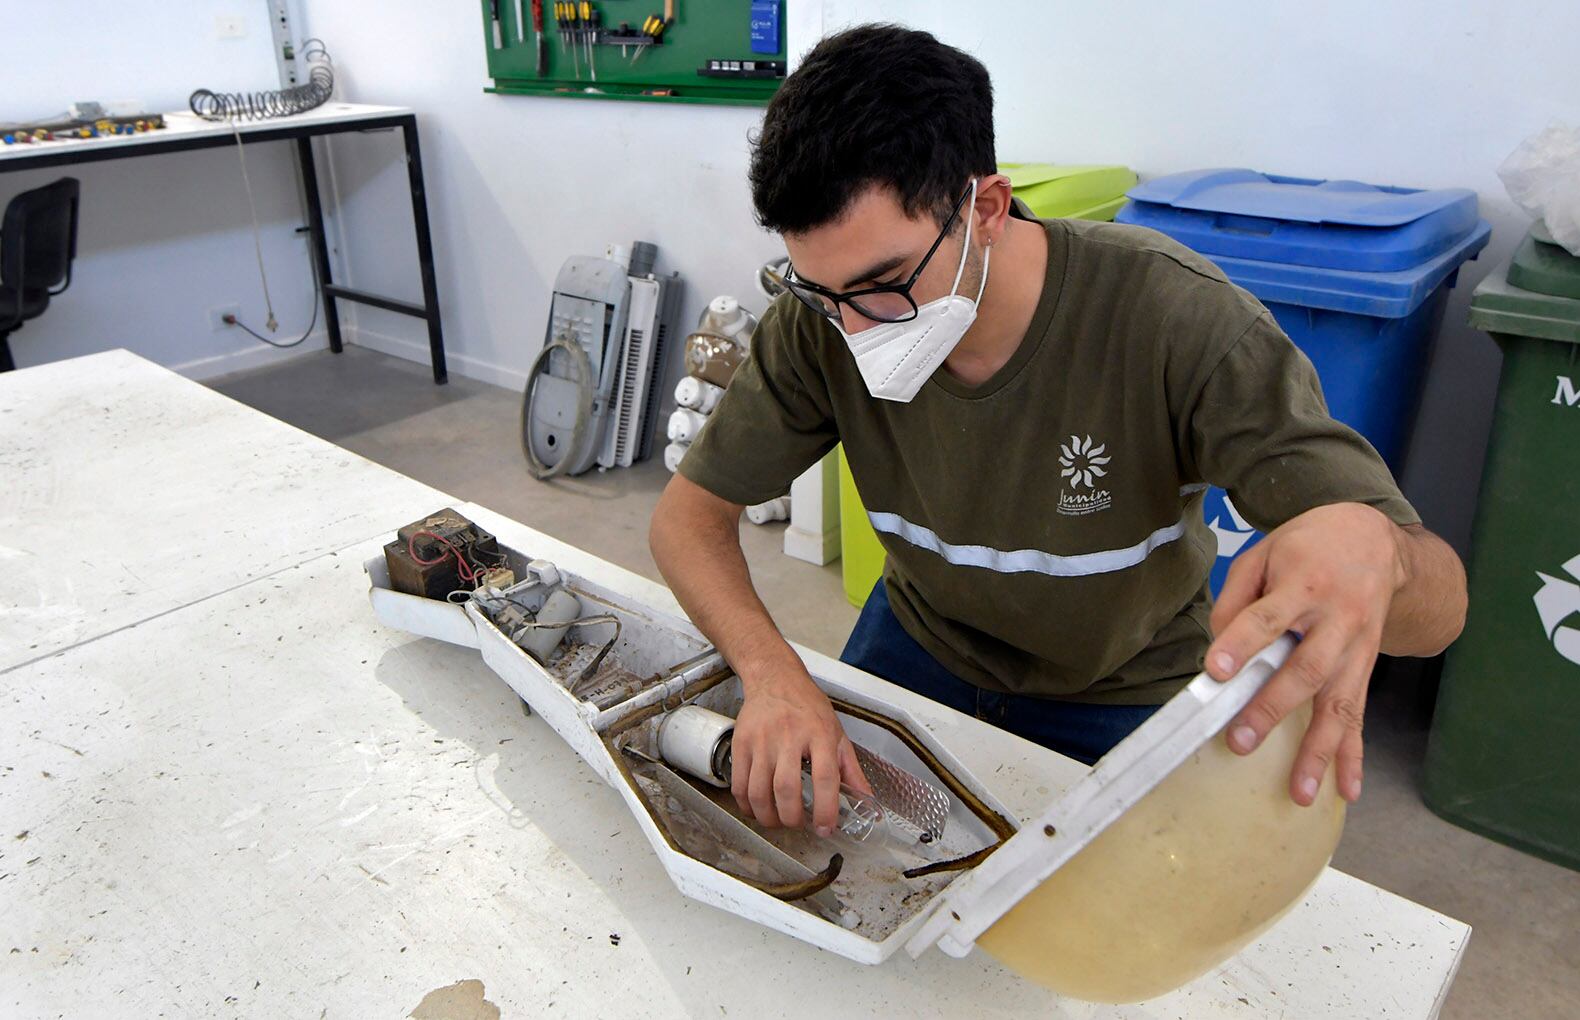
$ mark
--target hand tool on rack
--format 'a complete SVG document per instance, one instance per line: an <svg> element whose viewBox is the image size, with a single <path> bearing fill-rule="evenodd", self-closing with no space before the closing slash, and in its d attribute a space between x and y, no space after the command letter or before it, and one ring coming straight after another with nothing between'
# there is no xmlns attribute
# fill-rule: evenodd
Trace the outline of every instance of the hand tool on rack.
<svg viewBox="0 0 1580 1020"><path fill-rule="evenodd" d="M667 30L675 21L675 0L665 0L663 18L656 15L650 15L644 20L642 32L649 38L650 42L640 48L631 61L633 66L645 51L661 43L663 36Z"/></svg>
<svg viewBox="0 0 1580 1020"><path fill-rule="evenodd" d="M573 62L574 78L580 79L580 26L576 0L564 0L556 5L560 12L558 16L561 24L565 27L566 38Z"/></svg>
<svg viewBox="0 0 1580 1020"><path fill-rule="evenodd" d="M589 66L591 80L597 80L594 58L594 49L597 32L597 26L600 16L597 10L589 0L580 0L579 7L579 22L581 26L582 41L585 48Z"/></svg>
<svg viewBox="0 0 1580 1020"><path fill-rule="evenodd" d="M547 45L544 30L544 23L543 0L531 0L531 8L533 23L533 28L536 35L536 73L538 77L546 76L547 58Z"/></svg>

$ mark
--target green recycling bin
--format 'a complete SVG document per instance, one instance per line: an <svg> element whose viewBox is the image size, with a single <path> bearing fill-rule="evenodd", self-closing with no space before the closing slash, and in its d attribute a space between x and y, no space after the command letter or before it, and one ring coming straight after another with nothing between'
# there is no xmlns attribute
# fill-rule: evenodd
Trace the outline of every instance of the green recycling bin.
<svg viewBox="0 0 1580 1020"><path fill-rule="evenodd" d="M1470 600L1466 632L1448 652L1430 737L1425 774L1425 800L1436 813L1455 824L1571 868L1580 868L1580 595L1580 258L1570 255L1537 228L1508 263L1475 289L1470 322L1491 334L1503 351L1503 365L1468 565Z"/></svg>
<svg viewBox="0 0 1580 1020"><path fill-rule="evenodd" d="M1136 184L1136 174L1127 167L1112 165L999 164L999 170L1011 179L1013 196L1024 201L1033 214L1044 219L1076 219L1110 221L1127 200L1125 192ZM841 447L839 457L842 579L848 601L860 608L881 575L886 555L868 518Z"/></svg>

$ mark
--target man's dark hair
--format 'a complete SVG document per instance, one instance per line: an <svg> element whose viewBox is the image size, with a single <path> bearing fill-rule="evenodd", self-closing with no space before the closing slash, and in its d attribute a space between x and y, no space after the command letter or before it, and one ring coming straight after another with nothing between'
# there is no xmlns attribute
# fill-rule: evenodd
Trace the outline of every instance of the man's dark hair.
<svg viewBox="0 0 1580 1020"><path fill-rule="evenodd" d="M971 177L995 172L992 86L986 69L978 60L925 32L879 23L856 27L821 40L771 100L753 150L750 173L753 200L761 226L779 233L799 233L835 221L857 195L875 183L892 189L908 216L928 212L942 225Z"/></svg>

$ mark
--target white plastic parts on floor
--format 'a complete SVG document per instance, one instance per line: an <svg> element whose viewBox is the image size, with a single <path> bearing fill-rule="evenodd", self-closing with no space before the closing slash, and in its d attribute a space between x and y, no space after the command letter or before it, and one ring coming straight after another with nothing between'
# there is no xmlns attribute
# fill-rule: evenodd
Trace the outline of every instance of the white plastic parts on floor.
<svg viewBox="0 0 1580 1020"><path fill-rule="evenodd" d="M488 524L488 515L235 405L120 353L0 376L0 524L6 564L64 555L95 568L48 592L51 605L74 629L46 634L33 574L24 586L0 570L0 1013L11 1015L403 1016L430 992L473 978L506 1018L551 1015L1238 1017L1435 1017L1466 943L1467 926L1329 869L1291 915L1224 967L1169 996L1131 1007L1106 1007L1059 999L975 954L959 960L936 954L865 967L679 895L617 794L512 693L475 651L386 629L371 617L362 565L394 527L448 504ZM1085 771L1066 759L803 650L813 669L899 704L949 747L1009 810L1025 818ZM664 588L536 532L533 553L653 606L675 607ZM132 440L144 468L171 478L147 485L103 443L91 458L73 437L100 428ZM110 521L141 534L150 522L172 522L155 557L136 548ZM32 519L51 493L83 493L106 478L105 499L54 498L47 531ZM217 429L249 437L226 458L203 459ZM347 463L329 478L299 467L340 455ZM118 407L158 406L134 425L115 422ZM336 527L364 529L325 549ZM111 385L118 399L93 403Z"/></svg>

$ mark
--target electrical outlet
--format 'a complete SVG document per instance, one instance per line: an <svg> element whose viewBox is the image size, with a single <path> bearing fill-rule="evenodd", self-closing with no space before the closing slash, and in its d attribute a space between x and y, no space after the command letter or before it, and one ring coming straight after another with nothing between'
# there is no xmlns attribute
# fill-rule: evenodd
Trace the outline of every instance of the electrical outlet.
<svg viewBox="0 0 1580 1020"><path fill-rule="evenodd" d="M221 332L232 328L231 324L224 321L225 316L239 317L240 310L239 305L227 305L209 309L209 315L212 332Z"/></svg>
<svg viewBox="0 0 1580 1020"><path fill-rule="evenodd" d="M217 15L215 19L215 30L216 38L223 39L245 37L247 33L246 20L244 16L238 15Z"/></svg>

